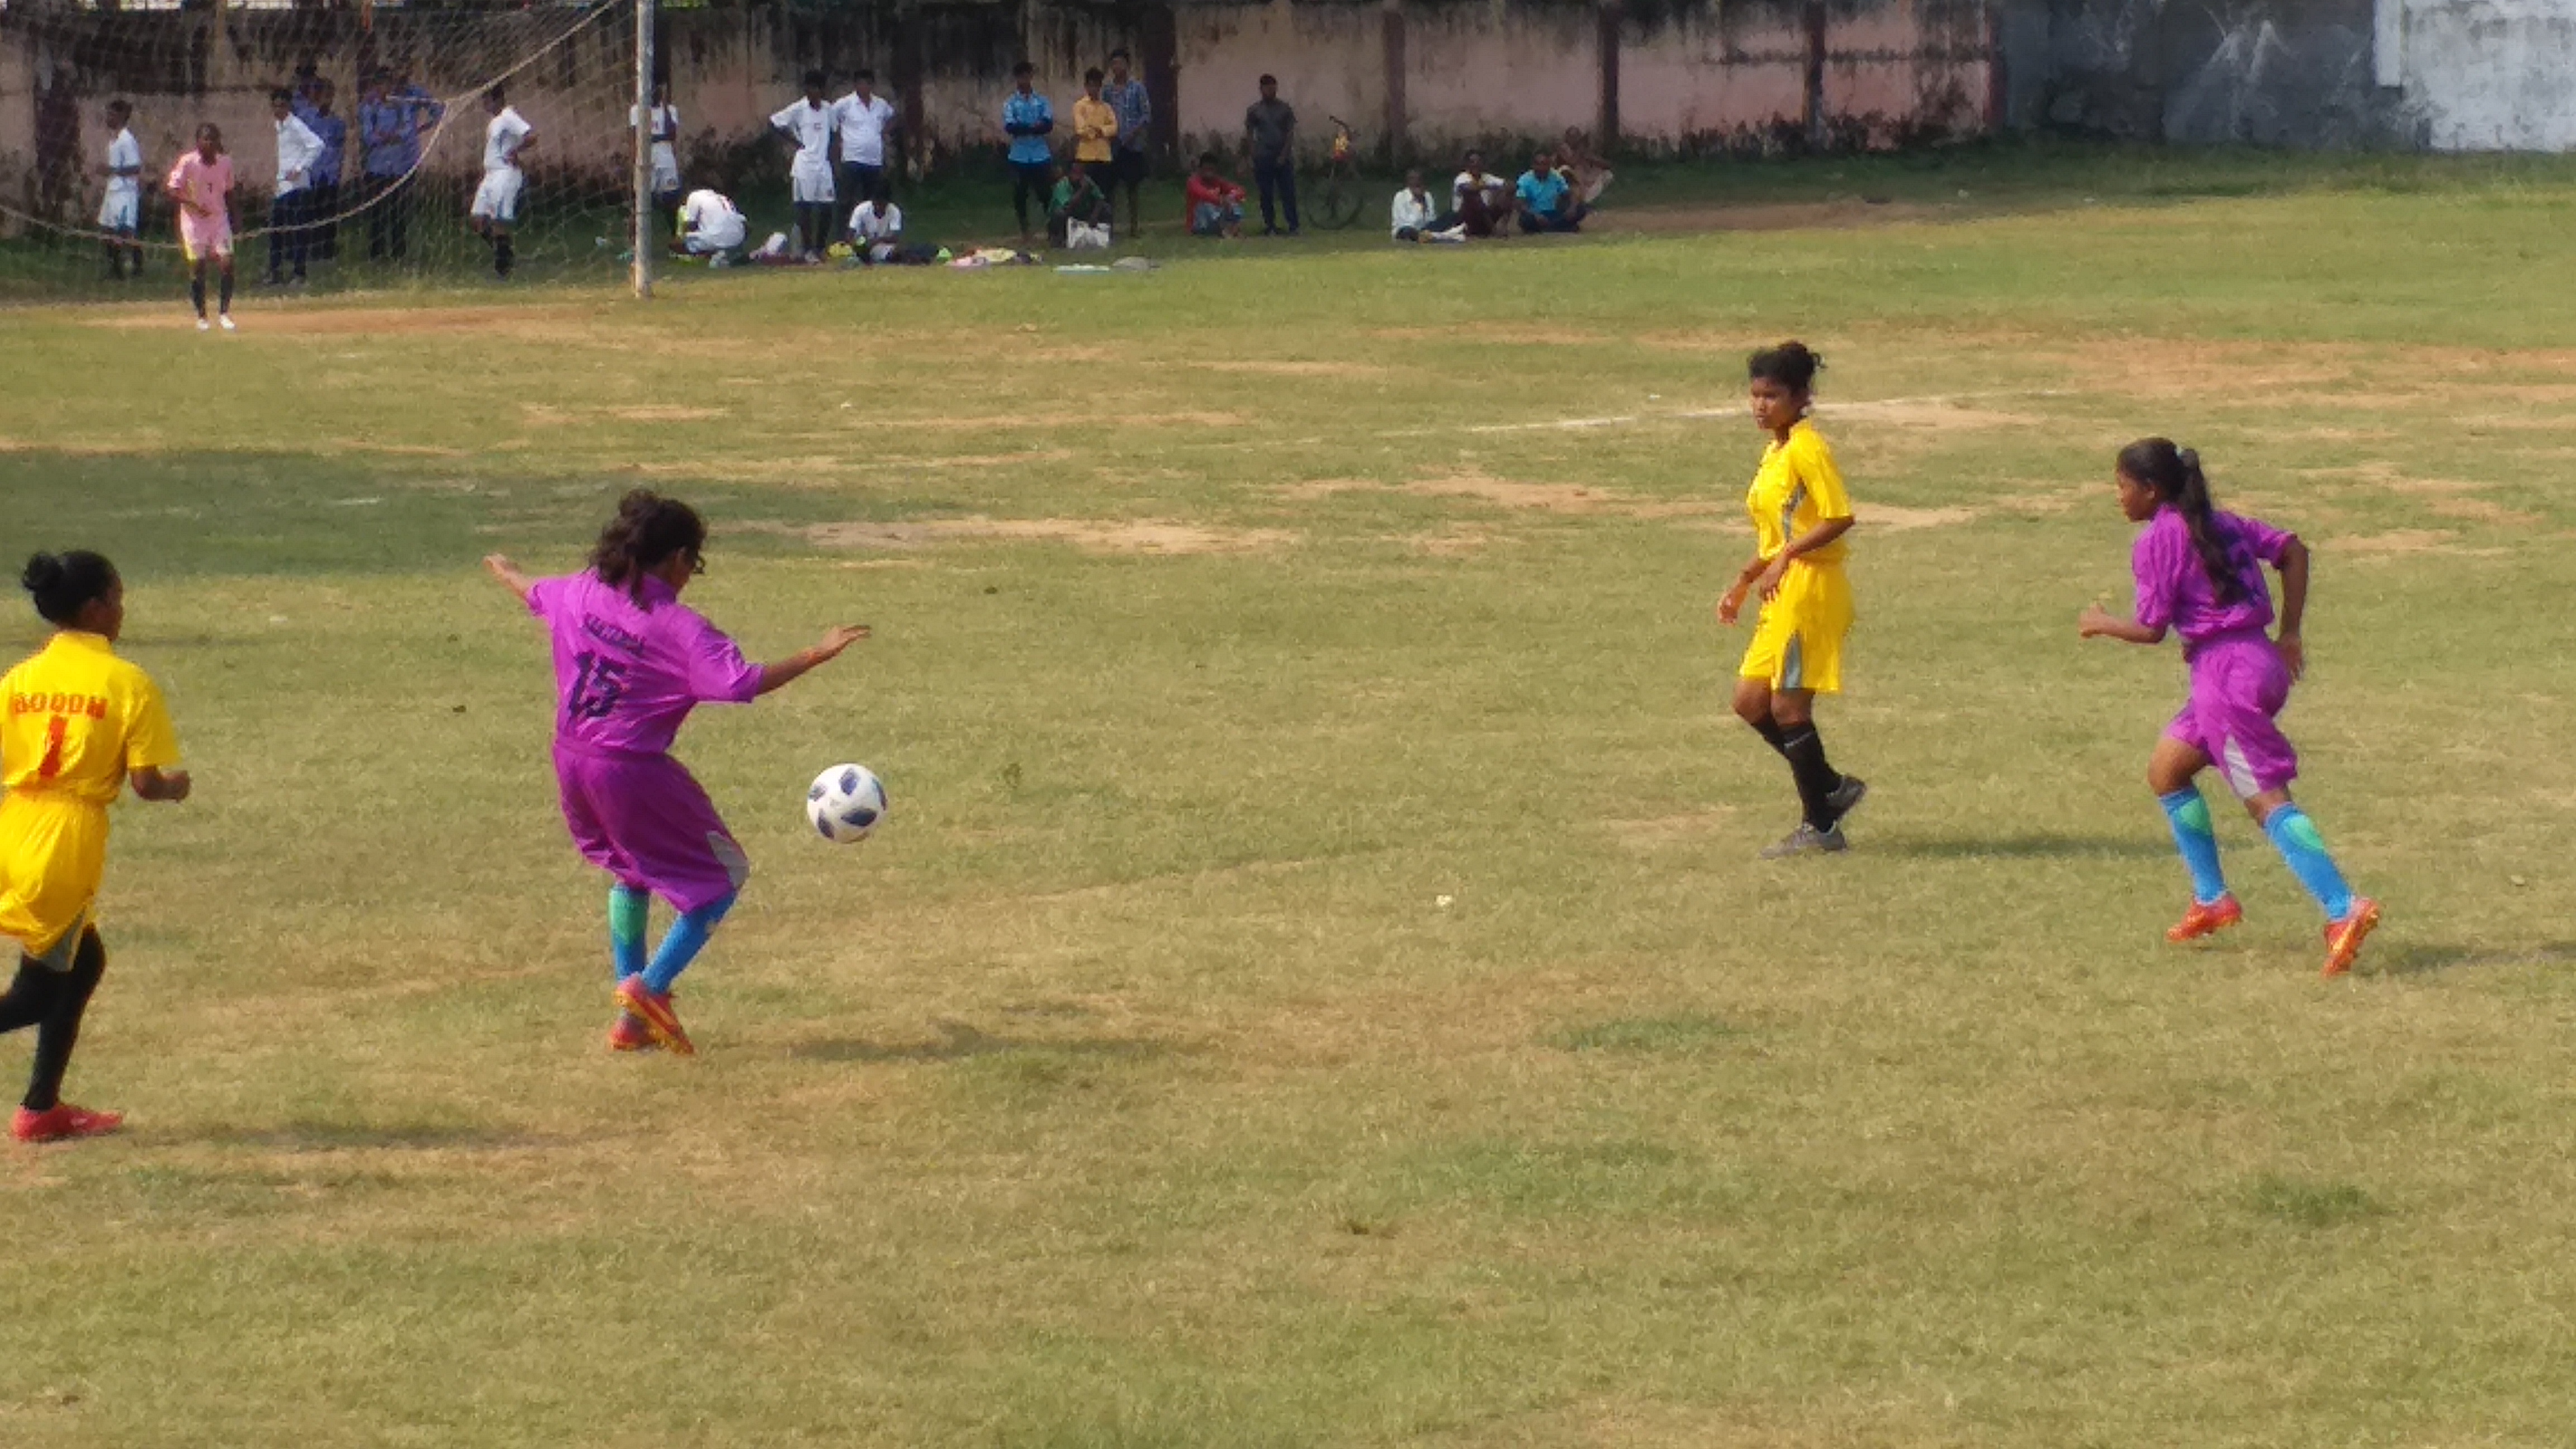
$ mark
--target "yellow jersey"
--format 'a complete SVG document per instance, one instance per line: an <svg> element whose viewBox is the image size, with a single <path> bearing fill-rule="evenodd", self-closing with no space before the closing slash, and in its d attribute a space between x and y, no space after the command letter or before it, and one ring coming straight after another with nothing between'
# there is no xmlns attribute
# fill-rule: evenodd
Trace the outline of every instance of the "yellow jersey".
<svg viewBox="0 0 2576 1449"><path fill-rule="evenodd" d="M1762 558L1775 559L1790 542L1825 521L1852 517L1849 498L1828 444L1807 420L1795 423L1786 442L1775 440L1767 447L1745 501L1756 532L1758 551ZM1847 544L1839 537L1825 546L1801 554L1796 562L1837 566L1844 560Z"/></svg>
<svg viewBox="0 0 2576 1449"><path fill-rule="evenodd" d="M10 795L56 794L101 807L113 804L132 769L176 767L181 759L175 730L157 686L141 668L116 656L108 639L95 634L66 630L56 633L46 647L0 677L0 786Z"/></svg>

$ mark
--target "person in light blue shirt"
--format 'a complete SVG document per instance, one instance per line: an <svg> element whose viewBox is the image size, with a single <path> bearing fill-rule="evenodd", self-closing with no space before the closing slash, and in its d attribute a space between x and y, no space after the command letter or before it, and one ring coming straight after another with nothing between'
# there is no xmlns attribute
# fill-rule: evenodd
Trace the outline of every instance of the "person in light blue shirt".
<svg viewBox="0 0 2576 1449"><path fill-rule="evenodd" d="M1055 124L1049 101L1034 91L1034 65L1024 60L1014 67L1014 90L1005 100L1003 110L1004 131L1010 138L1006 157L1014 174L1013 203L1023 242L1031 239L1030 202L1036 200L1039 218L1045 217L1051 199L1053 154L1049 137Z"/></svg>
<svg viewBox="0 0 2576 1449"><path fill-rule="evenodd" d="M332 81L317 78L304 84L293 111L322 143L322 150L310 169L308 214L312 219L310 250L315 259L337 261L338 218L342 208L342 171L347 142L347 123L334 113L336 91Z"/></svg>
<svg viewBox="0 0 2576 1449"><path fill-rule="evenodd" d="M1573 194L1572 184L1553 164L1552 154L1543 150L1535 155L1530 169L1517 180L1515 195L1519 226L1524 233L1577 233L1588 210Z"/></svg>
<svg viewBox="0 0 2576 1449"><path fill-rule="evenodd" d="M446 112L443 105L419 89L380 70L370 76L358 111L358 130L363 169L361 202L368 214L368 258L405 260L412 198L410 181L421 159L421 135L437 126Z"/></svg>

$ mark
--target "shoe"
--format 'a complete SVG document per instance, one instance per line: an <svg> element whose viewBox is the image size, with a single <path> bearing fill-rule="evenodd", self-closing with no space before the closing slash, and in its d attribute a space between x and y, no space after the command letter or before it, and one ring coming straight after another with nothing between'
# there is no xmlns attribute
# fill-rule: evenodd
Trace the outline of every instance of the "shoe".
<svg viewBox="0 0 2576 1449"><path fill-rule="evenodd" d="M120 1112L93 1112L63 1102L49 1110L40 1112L21 1107L16 1111L12 1124L12 1136L21 1143L42 1143L98 1136L118 1131L125 1117Z"/></svg>
<svg viewBox="0 0 2576 1449"><path fill-rule="evenodd" d="M2329 956L2320 975L2330 979L2348 972L2356 961L2365 940L2380 922L2381 908L2377 902L2367 897L2357 897L2342 920L2329 924L2323 932Z"/></svg>
<svg viewBox="0 0 2576 1449"><path fill-rule="evenodd" d="M640 974L621 981L615 993L619 1005L642 1021L655 1039L678 1055L693 1056L696 1050L675 1014L670 993L657 994L650 991Z"/></svg>
<svg viewBox="0 0 2576 1449"><path fill-rule="evenodd" d="M608 1046L614 1052L638 1052L654 1050L659 1046L646 1022L630 1010L621 1010L619 1017L608 1033Z"/></svg>
<svg viewBox="0 0 2576 1449"><path fill-rule="evenodd" d="M1845 774L1840 785L1828 794L1826 805L1833 813L1838 831L1842 822L1866 799L1868 791L1867 783L1856 776Z"/></svg>
<svg viewBox="0 0 2576 1449"><path fill-rule="evenodd" d="M227 312L219 317L219 324L222 330L230 333L238 330L237 325Z"/></svg>
<svg viewBox="0 0 2576 1449"><path fill-rule="evenodd" d="M1802 823L1796 830L1780 841L1759 851L1760 858L1766 860L1780 860L1811 852L1838 853L1848 849L1846 838L1838 827L1820 831L1810 824Z"/></svg>
<svg viewBox="0 0 2576 1449"><path fill-rule="evenodd" d="M2195 902L2179 922L2167 930L2166 939L2173 943L2182 943L2212 935L2221 930L2239 924L2243 918L2243 910L2236 899L2230 894L2222 896L2217 902L2205 905Z"/></svg>
<svg viewBox="0 0 2576 1449"><path fill-rule="evenodd" d="M203 332L211 330L212 325L205 317L198 317L195 324L198 331Z"/></svg>

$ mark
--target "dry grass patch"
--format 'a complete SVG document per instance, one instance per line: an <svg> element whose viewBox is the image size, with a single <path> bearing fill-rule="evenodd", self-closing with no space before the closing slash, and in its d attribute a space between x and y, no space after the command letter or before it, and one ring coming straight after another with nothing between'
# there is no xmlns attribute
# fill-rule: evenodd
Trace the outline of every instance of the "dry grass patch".
<svg viewBox="0 0 2576 1449"><path fill-rule="evenodd" d="M1283 530L1226 528L1162 520L1000 519L980 517L884 523L862 522L832 523L779 530L799 535L820 547L907 550L966 540L1025 540L1063 542L1092 553L1176 555L1249 553L1293 542L1299 535Z"/></svg>

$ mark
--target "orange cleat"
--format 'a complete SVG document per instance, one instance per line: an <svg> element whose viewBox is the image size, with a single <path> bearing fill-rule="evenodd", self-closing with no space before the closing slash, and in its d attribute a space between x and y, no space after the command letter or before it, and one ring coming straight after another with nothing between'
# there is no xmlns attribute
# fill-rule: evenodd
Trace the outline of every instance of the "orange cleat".
<svg viewBox="0 0 2576 1449"><path fill-rule="evenodd" d="M16 1111L12 1124L12 1136L21 1143L44 1143L99 1136L118 1131L125 1119L121 1112L94 1112L68 1104L60 1104L42 1113L22 1107Z"/></svg>
<svg viewBox="0 0 2576 1449"><path fill-rule="evenodd" d="M694 1056L694 1046L676 1016L670 994L650 992L641 975L626 977L615 990L618 1003L627 1012L640 1019L654 1040L680 1056Z"/></svg>
<svg viewBox="0 0 2576 1449"><path fill-rule="evenodd" d="M2366 897L2357 897L2344 918L2327 926L2324 933L2328 956L2320 975L2329 979L2347 973L2356 961L2365 940L2380 922L2381 908L2376 901Z"/></svg>
<svg viewBox="0 0 2576 1449"><path fill-rule="evenodd" d="M2221 897L2217 902L2205 905L2195 902L2183 918L2166 932L2168 942L2182 943L2205 937L2240 923L2244 912L2236 899L2230 894Z"/></svg>
<svg viewBox="0 0 2576 1449"><path fill-rule="evenodd" d="M621 1010L619 1017L608 1033L608 1046L614 1052L641 1052L655 1050L659 1045L646 1022L630 1010Z"/></svg>

